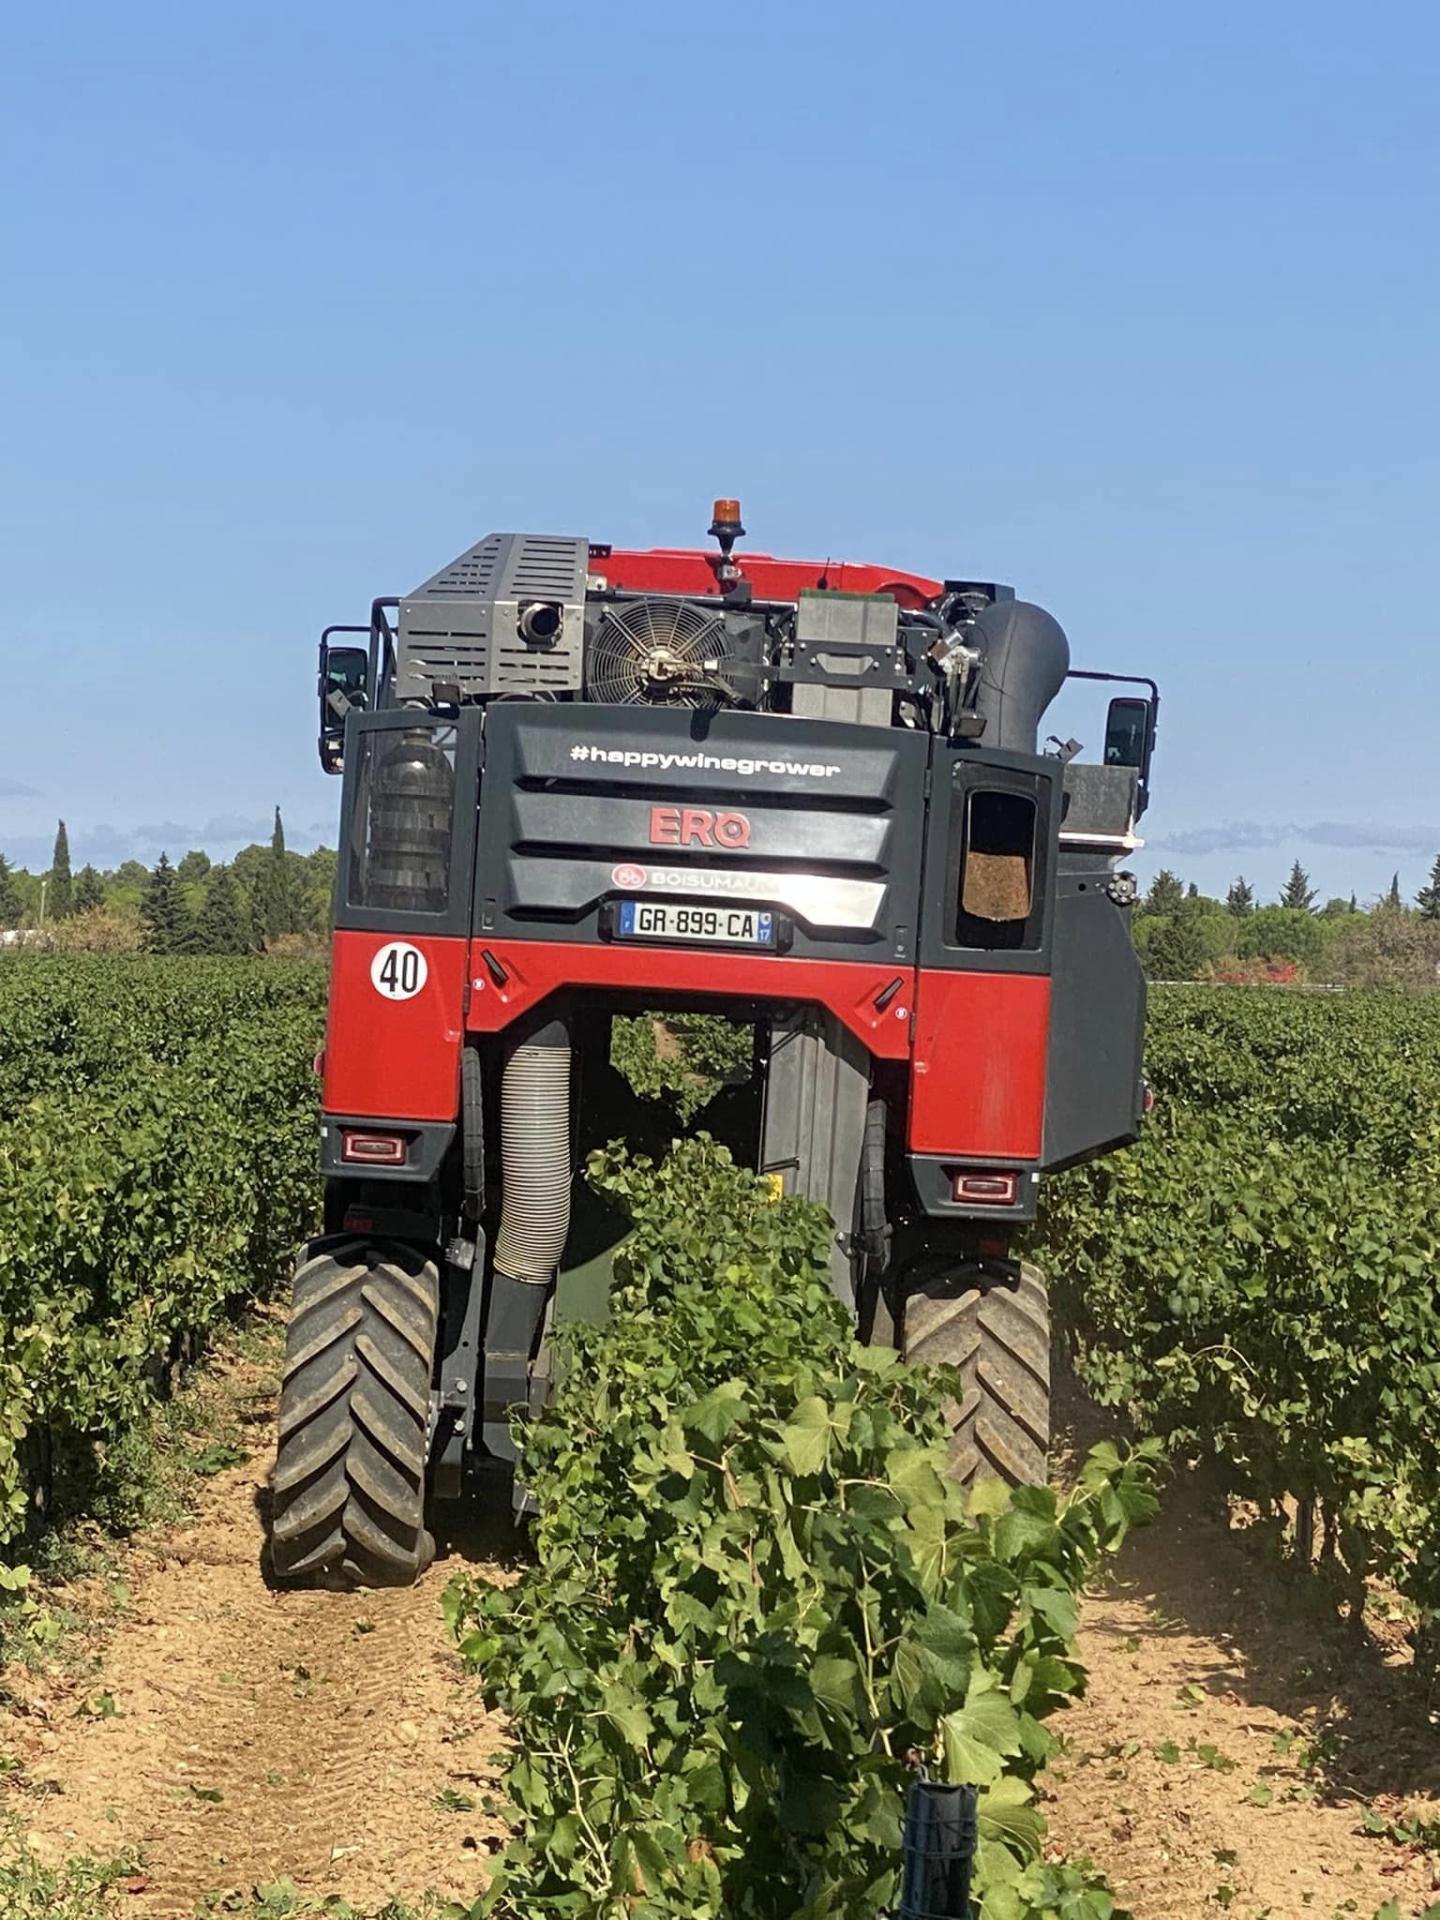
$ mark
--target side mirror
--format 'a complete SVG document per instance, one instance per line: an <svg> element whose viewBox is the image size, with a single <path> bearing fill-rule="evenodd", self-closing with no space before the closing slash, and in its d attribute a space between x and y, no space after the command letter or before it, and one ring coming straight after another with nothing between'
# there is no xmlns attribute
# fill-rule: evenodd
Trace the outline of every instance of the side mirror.
<svg viewBox="0 0 1440 1920"><path fill-rule="evenodd" d="M1108 767L1134 768L1138 774L1137 812L1143 812L1148 800L1149 769L1154 745L1156 703L1150 699L1126 696L1113 699L1109 704L1105 731L1104 764Z"/></svg>
<svg viewBox="0 0 1440 1920"><path fill-rule="evenodd" d="M1105 735L1104 762L1107 766L1119 766L1143 769L1147 757L1151 712L1151 703L1139 698L1123 697L1114 699L1109 703Z"/></svg>
<svg viewBox="0 0 1440 1920"><path fill-rule="evenodd" d="M369 647L331 644L328 629L320 643L318 690L320 709L319 757L326 773L339 773L342 769L343 742L345 717L352 708L366 706L368 697Z"/></svg>

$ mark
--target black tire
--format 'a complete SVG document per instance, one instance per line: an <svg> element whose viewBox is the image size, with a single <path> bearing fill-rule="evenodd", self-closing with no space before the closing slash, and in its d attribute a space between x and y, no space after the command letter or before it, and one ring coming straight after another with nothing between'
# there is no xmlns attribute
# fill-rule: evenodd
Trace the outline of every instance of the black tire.
<svg viewBox="0 0 1440 1920"><path fill-rule="evenodd" d="M480 1056L474 1047L466 1047L462 1053L461 1089L462 1093L462 1157L465 1219L473 1223L483 1218L486 1197L485 1176L483 1089Z"/></svg>
<svg viewBox="0 0 1440 1920"><path fill-rule="evenodd" d="M926 1280L904 1300L902 1355L916 1364L955 1366L960 1372L964 1388L960 1400L952 1403L951 1473L964 1487L982 1479L998 1479L1009 1485L1043 1484L1047 1476L1050 1417L1050 1343L1048 1298L1043 1275L1027 1262L1008 1275L969 1264Z"/></svg>
<svg viewBox="0 0 1440 1920"><path fill-rule="evenodd" d="M883 1099L872 1099L867 1107L854 1218L855 1276L858 1334L864 1344L894 1347L897 1343L895 1325L884 1284L892 1253L893 1229L888 1215L886 1183L888 1109Z"/></svg>
<svg viewBox="0 0 1440 1920"><path fill-rule="evenodd" d="M353 1239L314 1247L296 1271L280 1402L278 1455L273 1484L272 1561L276 1578L286 1583L344 1587L409 1585L433 1559L434 1543L424 1526L425 1474L431 1386L437 1331L439 1282L436 1264L403 1247L382 1248Z"/></svg>

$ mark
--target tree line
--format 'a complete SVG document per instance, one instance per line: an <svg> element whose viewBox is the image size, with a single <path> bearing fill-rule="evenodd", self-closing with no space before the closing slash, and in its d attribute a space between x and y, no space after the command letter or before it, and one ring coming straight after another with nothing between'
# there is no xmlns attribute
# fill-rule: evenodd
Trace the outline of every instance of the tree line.
<svg viewBox="0 0 1440 1920"><path fill-rule="evenodd" d="M1308 873L1297 859L1275 902L1262 904L1250 883L1238 875L1222 901L1208 896L1167 868L1158 873L1135 912L1135 943L1150 977L1163 980L1271 981L1410 988L1440 985L1440 859L1437 855L1428 880L1411 902L1402 896L1398 873L1380 898L1362 907L1355 893L1321 901Z"/></svg>
<svg viewBox="0 0 1440 1920"><path fill-rule="evenodd" d="M23 929L66 948L115 951L142 950L156 953L237 954L265 951L277 942L324 936L328 931L336 854L328 848L303 856L286 849L281 811L276 807L271 841L243 848L229 863L214 863L202 850L190 850L174 865L164 851L151 869L132 859L107 872L88 864L73 872L65 821L59 821L50 868L39 874L13 867L0 852L0 930Z"/></svg>
<svg viewBox="0 0 1440 1920"><path fill-rule="evenodd" d="M88 863L73 873L66 824L59 822L50 867L41 875L11 866L0 852L0 930L44 930L61 947L234 955L328 934L336 855L330 848L302 856L286 849L281 811L276 807L271 842L244 847L230 863L215 863L201 850L190 850L173 866L165 852L149 870L134 859L104 873ZM1437 855L1426 884L1406 903L1397 874L1381 899L1363 908L1354 893L1322 902L1298 859L1274 903L1263 903L1245 877L1238 875L1222 900L1207 896L1168 868L1156 875L1135 913L1135 942L1149 977L1168 980L1267 980L1410 987L1440 984L1440 859Z"/></svg>

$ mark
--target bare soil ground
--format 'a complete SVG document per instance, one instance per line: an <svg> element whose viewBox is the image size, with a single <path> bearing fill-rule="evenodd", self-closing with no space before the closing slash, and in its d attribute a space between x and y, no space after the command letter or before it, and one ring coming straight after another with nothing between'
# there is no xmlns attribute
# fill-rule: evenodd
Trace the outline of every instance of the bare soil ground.
<svg viewBox="0 0 1440 1920"><path fill-rule="evenodd" d="M141 1920L190 1920L200 1901L288 1877L307 1895L339 1894L363 1909L429 1888L453 1898L477 1896L502 1824L487 1810L501 1736L448 1644L439 1601L448 1578L461 1568L506 1576L492 1545L448 1546L415 1590L347 1594L275 1592L262 1574L275 1382L269 1369L231 1353L214 1369L215 1392L232 1403L254 1455L203 1484L193 1521L139 1542L124 1557L125 1602L117 1612L110 1583L86 1582L59 1598L89 1618L45 1667L7 1671L0 1694L0 1749L22 1767L0 1794L45 1859L137 1850L144 1866L126 1886L123 1910Z"/></svg>
<svg viewBox="0 0 1440 1920"><path fill-rule="evenodd" d="M1364 1819L1440 1821L1440 1730L1417 1688L1399 1633L1352 1637L1311 1583L1287 1580L1271 1552L1227 1526L1215 1503L1190 1482L1171 1483L1159 1519L1130 1540L1110 1581L1083 1606L1081 1652L1090 1674L1089 1695L1060 1720L1069 1750L1051 1768L1049 1816L1056 1851L1090 1854L1140 1920L1193 1920L1227 1910L1241 1920L1425 1915L1440 1899L1440 1854L1366 1830Z"/></svg>

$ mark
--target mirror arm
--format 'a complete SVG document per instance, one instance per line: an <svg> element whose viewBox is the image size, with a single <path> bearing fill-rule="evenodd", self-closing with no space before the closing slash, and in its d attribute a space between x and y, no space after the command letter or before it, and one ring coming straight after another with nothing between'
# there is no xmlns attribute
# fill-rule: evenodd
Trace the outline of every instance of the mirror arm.
<svg viewBox="0 0 1440 1920"><path fill-rule="evenodd" d="M1157 683L1151 677L1075 668L1067 670L1066 678L1142 686L1147 689L1152 705L1158 709L1160 695Z"/></svg>

